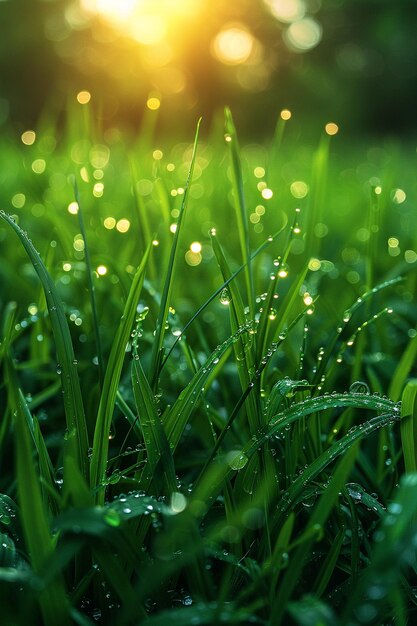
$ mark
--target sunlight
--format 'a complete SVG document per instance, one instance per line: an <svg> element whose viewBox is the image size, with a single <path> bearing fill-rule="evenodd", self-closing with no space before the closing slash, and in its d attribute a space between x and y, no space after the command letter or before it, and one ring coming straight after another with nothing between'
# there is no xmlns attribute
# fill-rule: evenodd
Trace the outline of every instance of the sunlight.
<svg viewBox="0 0 417 626"><path fill-rule="evenodd" d="M197 3L189 0L80 0L81 7L86 13L101 17L111 25L131 37L139 43L148 46L152 46L162 41L167 35L168 27L178 18L189 15L195 11Z"/></svg>

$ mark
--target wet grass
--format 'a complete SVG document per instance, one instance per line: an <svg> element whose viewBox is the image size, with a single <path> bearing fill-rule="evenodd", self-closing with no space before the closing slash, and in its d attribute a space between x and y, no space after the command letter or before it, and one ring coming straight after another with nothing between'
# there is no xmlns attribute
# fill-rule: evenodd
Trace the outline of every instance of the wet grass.
<svg viewBox="0 0 417 626"><path fill-rule="evenodd" d="M405 624L415 618L417 467L415 354L416 350L414 196L411 161L394 146L368 147L364 159L355 165L351 149L342 158L333 146L337 139L324 134L317 149L304 146L280 120L272 146L239 146L231 112L226 110L224 135L215 128L210 136L162 150L156 147L149 125L128 149L115 130L100 134L91 120L71 124L57 145L51 124L39 129L33 145L5 145L2 152L0 234L2 244L0 436L0 592L4 625L102 624L234 624L309 625Z"/></svg>

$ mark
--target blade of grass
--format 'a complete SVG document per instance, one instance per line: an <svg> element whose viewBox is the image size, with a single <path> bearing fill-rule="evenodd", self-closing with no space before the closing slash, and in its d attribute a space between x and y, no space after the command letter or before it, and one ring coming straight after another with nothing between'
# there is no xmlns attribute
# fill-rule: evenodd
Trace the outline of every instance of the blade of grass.
<svg viewBox="0 0 417 626"><path fill-rule="evenodd" d="M87 279L92 315L92 320L97 353L99 380L100 391L103 385L104 375L103 358L101 342L98 319L97 306L95 292L95 288L93 280L93 274L90 253L86 232L84 224L83 213L78 186L75 177L73 181L74 189L74 194L78 207L78 213L77 213L80 230L84 243L84 249L87 272Z"/></svg>
<svg viewBox="0 0 417 626"><path fill-rule="evenodd" d="M103 481L105 477L109 440L109 435L120 378L126 350L136 313L137 306L143 283L148 258L151 246L149 246L144 255L134 277L121 319L112 346L106 370L94 434L90 471L91 489L96 489ZM97 504L102 504L104 500L104 488L96 493Z"/></svg>
<svg viewBox="0 0 417 626"><path fill-rule="evenodd" d="M306 234L306 246L305 250L308 260L314 254L319 255L321 239L316 237L314 229L316 224L323 222L323 217L327 179L330 139L330 135L324 134L321 139L313 159L312 170L311 198L309 209L307 213Z"/></svg>
<svg viewBox="0 0 417 626"><path fill-rule="evenodd" d="M263 304L260 316L257 333L257 355L259 360L265 351L268 344L268 332L271 322L275 322L277 315L271 317L272 310L277 288L281 278L280 274L280 270L286 265L288 257L290 253L296 221L298 217L298 213L296 213L293 223L290 229L282 258L277 266L274 265L274 277L269 283L266 299ZM280 307L279 318L281 324L285 323L286 317L292 304L291 299L286 301L286 306ZM301 274L302 280L297 283L301 286L307 272L307 268ZM294 294L296 288L294 286Z"/></svg>
<svg viewBox="0 0 417 626"><path fill-rule="evenodd" d="M352 428L350 432L342 437L339 441L335 443L312 462L292 483L285 493L285 499L282 500L281 506L274 522L279 527L294 503L300 499L306 486L313 480L331 463L339 456L350 448L357 440L369 435L380 428L391 425L398 418L388 414L384 414L370 419L365 423ZM254 452L250 450L246 452L248 456Z"/></svg>
<svg viewBox="0 0 417 626"><path fill-rule="evenodd" d="M250 372L255 371L255 339L256 335L250 334L247 336L241 335L239 339L234 345L235 359L242 390L246 389L250 382ZM235 281L231 281L228 288L230 291L229 310L230 314L231 328L233 334L242 326L246 323L246 317L244 309L244 305L237 285ZM255 432L260 425L259 420L261 413L259 399L259 394L250 394L246 407L250 431ZM229 266L217 237L215 235L211 240L214 253L218 262L223 278L226 282L231 277L232 273Z"/></svg>
<svg viewBox="0 0 417 626"><path fill-rule="evenodd" d="M208 378L212 372L219 364L222 356L239 337L244 332L249 332L253 325L249 323L239 329L236 334L230 337L214 350L203 366L199 369L168 411L165 420L165 429L171 449L175 450L179 442L185 426L189 420L192 413L196 407L200 395Z"/></svg>
<svg viewBox="0 0 417 626"><path fill-rule="evenodd" d="M29 257L34 268L42 284L44 290L54 337L60 372L64 399L64 406L68 432L75 430L77 442L77 462L84 476L87 476L87 464L88 438L83 403L77 369L77 362L75 358L70 334L63 307L55 286L40 257L27 235L15 222L12 218L3 211L0 211L0 218L7 222L15 232Z"/></svg>
<svg viewBox="0 0 417 626"><path fill-rule="evenodd" d="M401 358L398 363L393 376L391 380L388 392L388 396L395 401L399 400L407 379L416 361L417 351L417 335L411 339Z"/></svg>
<svg viewBox="0 0 417 626"><path fill-rule="evenodd" d="M192 317L185 325L181 333L176 339L162 362L161 371L175 347L181 339L181 337L191 325L199 316L204 309L216 298L221 294L221 293L245 267L243 263L221 286L217 288L209 298L203 303ZM286 226L286 221L279 230L274 235L269 237L251 256L249 260L249 264L254 259L275 240ZM215 231L211 233L212 238L216 235Z"/></svg>
<svg viewBox="0 0 417 626"><path fill-rule="evenodd" d="M252 268L249 262L250 256L250 247L248 225L248 219L244 191L242 169L237 135L230 109L226 106L225 111L225 124L226 142L229 148L231 160L232 187L234 198L235 211L238 229L238 238L240 246L243 263L245 267L246 295L249 308L249 314L250 318L254 318L254 290Z"/></svg>
<svg viewBox="0 0 417 626"><path fill-rule="evenodd" d="M333 540L329 548L325 559L316 579L315 594L319 597L323 595L334 573L345 536L345 529L343 526Z"/></svg>
<svg viewBox="0 0 417 626"><path fill-rule="evenodd" d="M308 522L306 530L316 527L323 528L338 498L340 489L342 488L355 462L358 448L358 442L349 449L344 457L340 460L332 477L329 486L321 497L312 514ZM273 619L274 626L280 626L283 622L284 617L289 601L298 581L306 559L310 551L312 544L316 540L316 536L312 535L310 539L299 546L296 552L291 559L291 563L281 583L276 597L271 607L271 615Z"/></svg>
<svg viewBox="0 0 417 626"><path fill-rule="evenodd" d="M13 384L9 384L9 400L13 406L15 418L16 468L17 486L19 499L21 522L26 544L34 572L41 577L45 574L45 567L54 550L54 543L49 529L48 518L41 492L38 474L33 457L33 451L26 417L21 395ZM57 577L38 593L39 603L45 626L56 626L56 624L69 624L68 607L63 579ZM9 381L13 380L10 363L6 360L6 368Z"/></svg>
<svg viewBox="0 0 417 626"><path fill-rule="evenodd" d="M417 379L412 379L407 384L402 395L401 410L401 435L402 449L404 458L405 470L408 473L417 471Z"/></svg>
<svg viewBox="0 0 417 626"><path fill-rule="evenodd" d="M168 440L155 403L155 399L140 362L139 354L135 345L133 351L132 374L132 383L135 400L147 454L147 463L146 472L151 474L153 479L160 480L163 486L163 493L167 495L177 490L174 461Z"/></svg>
<svg viewBox="0 0 417 626"><path fill-rule="evenodd" d="M184 217L188 203L189 193L195 164L201 118L198 122L194 141L193 150L189 171L179 215L168 264L165 275L159 312L157 320L154 339L149 372L149 380L151 388L155 392L158 382L162 359L162 351L165 332L165 328L173 285L179 238Z"/></svg>
<svg viewBox="0 0 417 626"><path fill-rule="evenodd" d="M372 614L372 622L376 624L383 623L386 615L392 616L397 604L404 601L404 591L401 584L403 574L406 569L411 567L415 573L417 566L415 556L409 548L416 539L417 481L417 473L411 473L402 477L399 489L394 500L389 504L382 523L374 537L375 542L371 562L362 575L358 584L349 595L347 603L342 614L342 624L363 622L359 616ZM378 589L378 594L372 593L374 589Z"/></svg>

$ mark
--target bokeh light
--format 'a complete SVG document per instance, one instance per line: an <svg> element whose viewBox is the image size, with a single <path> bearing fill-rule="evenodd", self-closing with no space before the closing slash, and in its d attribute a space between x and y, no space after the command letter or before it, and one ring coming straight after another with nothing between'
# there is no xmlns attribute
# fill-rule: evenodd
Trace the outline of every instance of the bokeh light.
<svg viewBox="0 0 417 626"><path fill-rule="evenodd" d="M254 38L247 28L242 24L234 24L226 27L219 32L213 40L211 50L214 57L226 65L238 65L243 63L248 60L252 52L254 45Z"/></svg>
<svg viewBox="0 0 417 626"><path fill-rule="evenodd" d="M339 130L339 128L337 124L333 122L330 122L325 125L325 131L329 136L333 136L337 134Z"/></svg>
<svg viewBox="0 0 417 626"><path fill-rule="evenodd" d="M322 27L315 19L306 17L301 20L292 23L285 32L285 39L290 49L294 50L296 52L305 52L317 46L322 37Z"/></svg>
<svg viewBox="0 0 417 626"><path fill-rule="evenodd" d="M290 23L302 19L306 12L305 2L302 0L264 0L273 16L285 23Z"/></svg>
<svg viewBox="0 0 417 626"><path fill-rule="evenodd" d="M155 111L159 109L161 105L161 102L159 98L157 97L149 97L147 101L147 106L150 110Z"/></svg>
<svg viewBox="0 0 417 626"><path fill-rule="evenodd" d="M128 219L124 218L121 218L116 224L116 229L121 233L125 233L129 230L130 226L130 222Z"/></svg>
<svg viewBox="0 0 417 626"><path fill-rule="evenodd" d="M25 145L29 146L34 144L36 139L36 134L35 132L31 130L26 130L28 131L23 132L21 136L22 143Z"/></svg>
<svg viewBox="0 0 417 626"><path fill-rule="evenodd" d="M77 101L81 104L87 104L90 102L91 98L91 94L90 92L86 90L81 90L77 95Z"/></svg>

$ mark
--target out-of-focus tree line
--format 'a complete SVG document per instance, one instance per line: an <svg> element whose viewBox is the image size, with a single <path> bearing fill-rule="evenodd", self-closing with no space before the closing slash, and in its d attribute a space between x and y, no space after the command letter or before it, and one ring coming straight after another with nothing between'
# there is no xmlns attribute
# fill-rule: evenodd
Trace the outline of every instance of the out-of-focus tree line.
<svg viewBox="0 0 417 626"><path fill-rule="evenodd" d="M335 120L350 133L387 133L408 134L416 129L417 81L417 2L413 0L244 0L233 3L219 0L117 0L77 0L0 0L0 125L11 124L18 129L36 124L43 115L64 116L70 102L81 89L90 92L97 112L105 124L137 128L149 93L162 101L161 115L167 125L192 124L199 114L210 120L215 112L227 104L232 107L238 122L250 137L271 134L280 109L289 108L303 123Z"/></svg>

